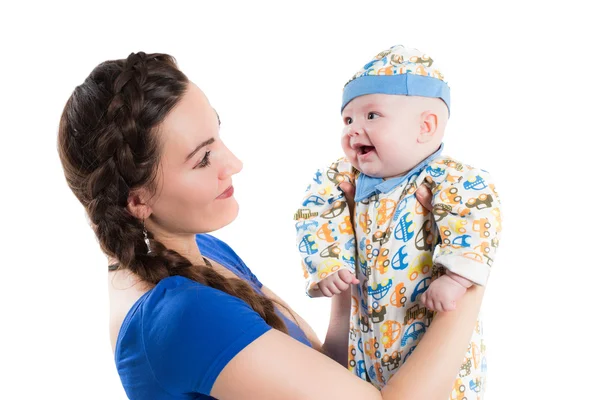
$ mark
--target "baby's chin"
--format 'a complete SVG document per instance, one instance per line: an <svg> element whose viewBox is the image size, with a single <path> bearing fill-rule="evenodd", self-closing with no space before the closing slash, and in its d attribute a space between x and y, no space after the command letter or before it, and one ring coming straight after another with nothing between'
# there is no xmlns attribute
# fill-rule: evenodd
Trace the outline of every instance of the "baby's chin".
<svg viewBox="0 0 600 400"><path fill-rule="evenodd" d="M389 179L402 176L408 173L405 171L391 170L379 167L370 163L365 165L355 165L355 163L352 163L353 166L362 173L371 177L376 178Z"/></svg>

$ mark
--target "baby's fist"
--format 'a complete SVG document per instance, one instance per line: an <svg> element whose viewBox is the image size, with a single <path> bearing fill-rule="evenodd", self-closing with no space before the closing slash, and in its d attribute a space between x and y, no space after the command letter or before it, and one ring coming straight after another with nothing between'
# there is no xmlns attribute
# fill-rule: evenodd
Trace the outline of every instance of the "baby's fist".
<svg viewBox="0 0 600 400"><path fill-rule="evenodd" d="M466 291L466 287L461 284L447 275L441 275L438 279L434 280L426 291L421 296L420 300L429 310L440 312L451 311L456 308L456 301L464 295Z"/></svg>
<svg viewBox="0 0 600 400"><path fill-rule="evenodd" d="M320 291L323 295L327 297L331 297L336 294L339 294L349 288L351 284L358 284L359 280L347 269L340 269L322 280L317 285Z"/></svg>

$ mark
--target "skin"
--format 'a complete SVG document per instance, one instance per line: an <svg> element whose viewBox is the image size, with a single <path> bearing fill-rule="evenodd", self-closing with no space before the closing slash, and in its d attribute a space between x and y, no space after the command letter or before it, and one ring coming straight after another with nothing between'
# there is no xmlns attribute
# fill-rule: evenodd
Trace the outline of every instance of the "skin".
<svg viewBox="0 0 600 400"><path fill-rule="evenodd" d="M448 119L448 110L442 99L413 96L378 94L371 94L358 97L349 102L342 112L344 126L341 138L341 144L346 156L355 168L370 176L388 179L404 175L426 158L439 149ZM457 302L474 283L458 275L446 270L446 274L433 282L425 293L421 295L420 300L427 308L439 312L455 310ZM339 294L359 282L350 270L340 270L327 277L317 284L320 294L329 297Z"/></svg>
<svg viewBox="0 0 600 400"><path fill-rule="evenodd" d="M331 324L325 342L321 344L315 333L301 317L291 311L315 348L311 349L289 336L273 329L265 333L237 354L220 373L210 394L219 399L259 398L264 399L326 399L342 397L352 399L446 399L467 348L484 292L478 288L468 290L457 306L461 313L440 314L434 321L406 365L396 374L383 391L379 392L373 386L350 373L344 366L347 358L347 343L333 340L346 332L350 302L349 295L335 296L332 300ZM237 215L238 206L234 196L219 198L232 184L232 176L241 170L242 164L227 148L218 135L218 117L203 93L191 83L187 92L163 124L159 132L162 148L158 188L156 192L144 189L131 193L128 204L129 211L138 218L146 220L146 228L167 246L186 256L194 263L203 264L201 253L195 243L194 236L195 232L209 232L231 223ZM110 322L113 348L125 315L135 302L152 287L129 271L109 272ZM186 162L186 156L200 144L211 139L215 140ZM226 267L210 260L216 270L228 277L234 276ZM277 295L263 286L262 293L272 299L283 302ZM209 150L210 166L195 168L206 155Z"/></svg>

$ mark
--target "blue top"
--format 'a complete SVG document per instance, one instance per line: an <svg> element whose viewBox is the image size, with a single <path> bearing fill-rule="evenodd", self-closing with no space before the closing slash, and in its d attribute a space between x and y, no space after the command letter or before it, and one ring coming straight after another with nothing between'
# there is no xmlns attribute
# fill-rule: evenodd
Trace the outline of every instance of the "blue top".
<svg viewBox="0 0 600 400"><path fill-rule="evenodd" d="M227 363L239 352L261 335L272 328L244 301L213 288L203 285L180 276L172 276L162 280L136 302L125 317L117 339L115 358L118 371L127 396L132 399L213 399L209 394L216 379ZM258 291L263 285L232 249L227 244L212 236L203 233L195 238L203 255L221 264L249 283ZM280 314L285 322L292 337L310 346L308 339L296 324Z"/></svg>

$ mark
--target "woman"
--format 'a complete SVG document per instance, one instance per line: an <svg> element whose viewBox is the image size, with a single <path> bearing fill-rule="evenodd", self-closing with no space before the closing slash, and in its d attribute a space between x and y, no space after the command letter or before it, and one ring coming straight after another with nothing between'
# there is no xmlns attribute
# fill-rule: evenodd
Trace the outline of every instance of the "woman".
<svg viewBox="0 0 600 400"><path fill-rule="evenodd" d="M347 363L347 344L327 341L322 346L311 328L278 297L261 284L239 257L224 243L207 234L234 221L239 207L233 196L232 178L243 166L219 138L219 117L201 90L187 79L169 55L136 53L125 59L101 63L73 93L64 109L59 128L58 147L67 182L87 211L103 251L118 262L110 267L110 331L117 367L127 394L132 399L182 399L201 398L236 399L316 399L345 398L368 399L446 399L466 349L481 300L482 289L472 289L454 312L437 316L415 352L382 392L351 374L341 365ZM346 329L350 307L347 296L333 298L330 331Z"/></svg>

